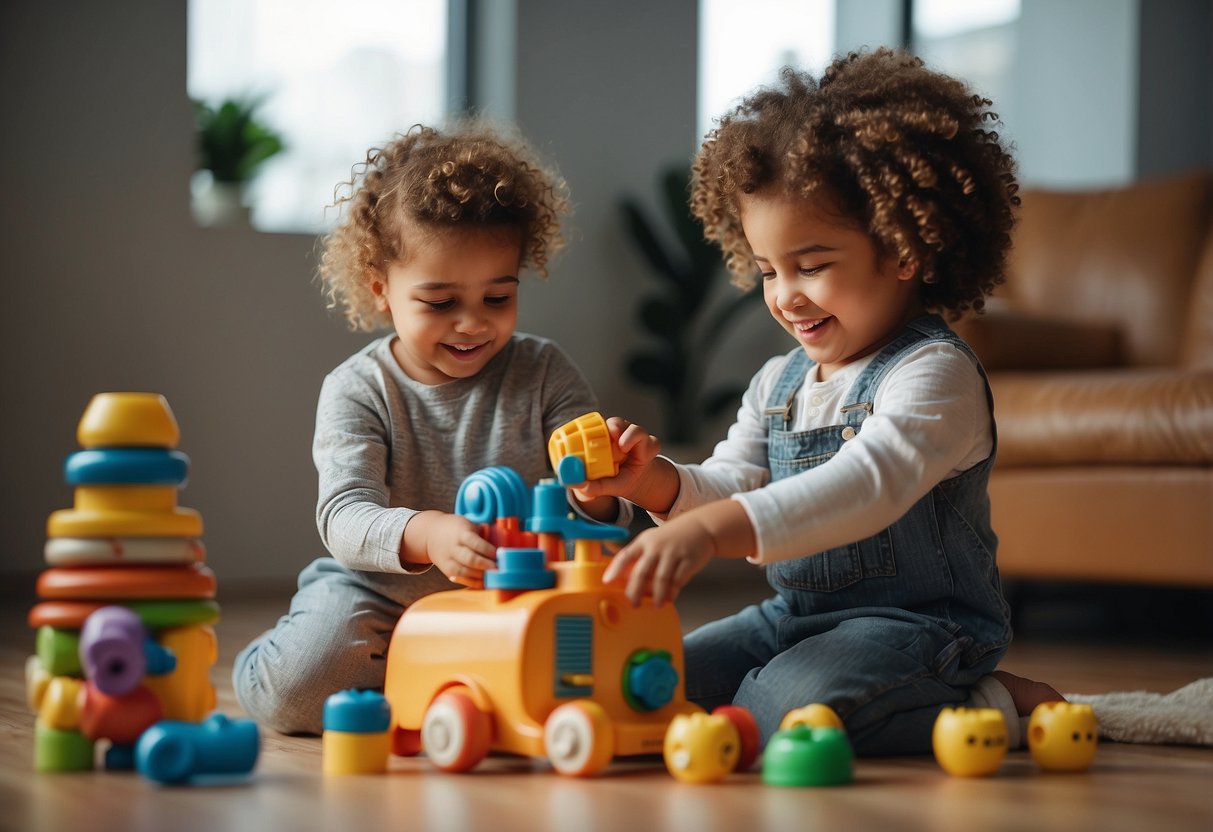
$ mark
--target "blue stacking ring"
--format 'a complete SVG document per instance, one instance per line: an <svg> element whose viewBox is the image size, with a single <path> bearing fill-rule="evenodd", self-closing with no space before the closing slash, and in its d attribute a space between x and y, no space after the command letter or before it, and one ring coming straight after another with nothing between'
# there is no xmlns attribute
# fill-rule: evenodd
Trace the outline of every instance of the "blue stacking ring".
<svg viewBox="0 0 1213 832"><path fill-rule="evenodd" d="M188 477L189 459L184 453L173 450L149 448L109 448L78 451L69 455L64 465L65 479L69 485L183 485Z"/></svg>

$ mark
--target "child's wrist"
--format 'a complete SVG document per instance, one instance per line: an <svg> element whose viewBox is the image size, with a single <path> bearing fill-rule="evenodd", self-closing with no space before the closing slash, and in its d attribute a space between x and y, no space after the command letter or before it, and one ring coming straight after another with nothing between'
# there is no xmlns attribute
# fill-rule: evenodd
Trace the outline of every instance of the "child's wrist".
<svg viewBox="0 0 1213 832"><path fill-rule="evenodd" d="M440 516L442 512L430 511L423 511L415 514L408 520L402 535L399 558L402 565L428 565L433 563L428 551L429 531L435 516Z"/></svg>
<svg viewBox="0 0 1213 832"><path fill-rule="evenodd" d="M676 501L681 489L681 481L677 470L672 462L666 458L660 456L655 458L638 482L629 501L651 513L661 515L668 514Z"/></svg>

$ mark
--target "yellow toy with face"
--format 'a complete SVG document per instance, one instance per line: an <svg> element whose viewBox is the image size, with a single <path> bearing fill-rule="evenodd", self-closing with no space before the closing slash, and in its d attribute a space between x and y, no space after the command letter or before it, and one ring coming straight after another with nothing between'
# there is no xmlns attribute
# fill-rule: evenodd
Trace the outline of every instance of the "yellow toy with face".
<svg viewBox="0 0 1213 832"><path fill-rule="evenodd" d="M1000 710L993 708L943 708L937 718L933 732L933 748L935 757L940 766L950 775L970 777L991 775L999 769L1007 751L1007 731L1005 719Z"/></svg>
<svg viewBox="0 0 1213 832"><path fill-rule="evenodd" d="M663 755L668 771L679 781L687 783L709 783L721 780L736 768L741 750L741 744L737 728L725 715L695 713L676 715L671 722L664 737Z"/></svg>
<svg viewBox="0 0 1213 832"><path fill-rule="evenodd" d="M787 730L802 724L812 728L835 728L845 731L844 723L834 710L827 705L819 703L812 703L801 707L788 711L781 721L780 730Z"/></svg>
<svg viewBox="0 0 1213 832"><path fill-rule="evenodd" d="M1094 759L1098 738L1098 723L1091 706L1086 704L1055 701L1042 703L1035 708L1030 716L1028 730L1028 744L1032 758L1041 768L1050 771L1079 771L1087 769Z"/></svg>

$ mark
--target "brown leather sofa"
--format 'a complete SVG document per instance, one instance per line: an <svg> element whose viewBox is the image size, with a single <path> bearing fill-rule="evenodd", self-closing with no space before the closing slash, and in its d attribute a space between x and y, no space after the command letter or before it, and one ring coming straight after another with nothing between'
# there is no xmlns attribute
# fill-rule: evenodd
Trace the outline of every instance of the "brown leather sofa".
<svg viewBox="0 0 1213 832"><path fill-rule="evenodd" d="M1000 287L984 315L966 317L956 327L975 349L991 376L1000 447L990 484L994 528L1000 539L998 562L1005 578L1213 587L1213 188L1208 174L1193 174L1103 191L1075 192L1025 190L1006 284Z"/></svg>

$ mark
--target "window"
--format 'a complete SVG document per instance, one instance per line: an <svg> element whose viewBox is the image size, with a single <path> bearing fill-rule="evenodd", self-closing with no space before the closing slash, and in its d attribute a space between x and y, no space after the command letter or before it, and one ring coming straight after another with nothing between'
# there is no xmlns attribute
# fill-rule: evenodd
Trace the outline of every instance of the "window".
<svg viewBox="0 0 1213 832"><path fill-rule="evenodd" d="M713 126L713 120L739 103L741 98L760 85L774 83L783 65L792 65L817 75L829 64L834 47L835 0L700 0L698 120L698 140Z"/></svg>
<svg viewBox="0 0 1213 832"><path fill-rule="evenodd" d="M414 124L439 122L448 110L448 0L235 0L189 0L187 85L189 97L215 104L227 97L264 96L259 116L282 135L286 150L267 161L245 194L257 230L314 233L331 226L336 214L330 208L337 183L350 179L352 165L364 158L367 150ZM204 175L195 177L195 187L204 186Z"/></svg>
<svg viewBox="0 0 1213 832"><path fill-rule="evenodd" d="M931 68L963 79L974 92L991 99L1003 122L998 132L1011 139L1009 124L1015 123L1014 64L1016 54L1020 0L987 0L979 4L968 0L914 0L912 8L912 48Z"/></svg>

